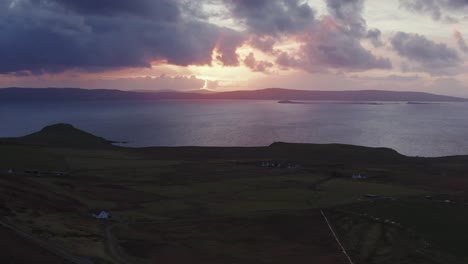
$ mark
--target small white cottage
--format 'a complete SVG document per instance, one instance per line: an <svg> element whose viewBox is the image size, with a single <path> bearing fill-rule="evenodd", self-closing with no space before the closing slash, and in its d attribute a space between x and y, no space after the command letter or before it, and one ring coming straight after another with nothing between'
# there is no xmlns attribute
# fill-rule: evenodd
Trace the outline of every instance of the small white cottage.
<svg viewBox="0 0 468 264"><path fill-rule="evenodd" d="M102 211L98 214L93 214L93 218L94 217L97 219L106 219L110 218L110 214L109 213L105 211Z"/></svg>

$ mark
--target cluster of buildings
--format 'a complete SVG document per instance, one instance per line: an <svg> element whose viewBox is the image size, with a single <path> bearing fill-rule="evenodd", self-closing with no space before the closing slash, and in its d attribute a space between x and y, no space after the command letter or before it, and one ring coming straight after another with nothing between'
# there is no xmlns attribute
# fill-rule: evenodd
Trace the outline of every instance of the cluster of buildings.
<svg viewBox="0 0 468 264"><path fill-rule="evenodd" d="M354 174L352 175L352 179L357 180L365 180L369 178L365 175L361 175L360 173L358 174Z"/></svg>
<svg viewBox="0 0 468 264"><path fill-rule="evenodd" d="M300 165L293 163L289 162L273 161L262 161L260 164L261 167L274 168L282 168L295 169L300 168Z"/></svg>
<svg viewBox="0 0 468 264"><path fill-rule="evenodd" d="M68 174L67 172L59 171L49 171L31 170L25 170L19 171L11 169L9 169L5 171L8 174L22 174L38 176L67 176Z"/></svg>

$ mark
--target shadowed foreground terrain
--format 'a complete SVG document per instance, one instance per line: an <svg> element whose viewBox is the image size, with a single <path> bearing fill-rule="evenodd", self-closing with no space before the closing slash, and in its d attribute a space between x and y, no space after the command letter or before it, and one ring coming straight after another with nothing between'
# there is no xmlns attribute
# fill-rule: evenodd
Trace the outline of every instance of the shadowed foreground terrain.
<svg viewBox="0 0 468 264"><path fill-rule="evenodd" d="M70 125L58 124L21 138L0 139L0 243L5 252L0 253L0 263L76 263L350 263L338 243L338 239L354 263L422 263L468 263L468 194L468 156L433 158L406 157L390 149L352 146L275 143L268 147L240 148L161 147L136 149L113 146L111 142L79 130ZM103 211L109 213L111 218L97 220L93 215Z"/></svg>
<svg viewBox="0 0 468 264"><path fill-rule="evenodd" d="M66 261L62 258L49 251L38 246L32 243L27 240L22 238L12 231L5 228L0 228L0 245L2 249L0 252L0 259L2 263L31 263L32 261L36 263L48 263L52 264L59 263L71 263Z"/></svg>

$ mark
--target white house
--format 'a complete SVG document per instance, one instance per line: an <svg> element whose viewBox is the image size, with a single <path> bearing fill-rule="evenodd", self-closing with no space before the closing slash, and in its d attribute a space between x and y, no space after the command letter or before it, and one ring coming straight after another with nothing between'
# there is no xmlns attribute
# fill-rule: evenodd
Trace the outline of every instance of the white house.
<svg viewBox="0 0 468 264"><path fill-rule="evenodd" d="M98 214L93 214L93 218L94 217L97 219L106 219L110 218L110 214L109 213L105 211L102 211Z"/></svg>

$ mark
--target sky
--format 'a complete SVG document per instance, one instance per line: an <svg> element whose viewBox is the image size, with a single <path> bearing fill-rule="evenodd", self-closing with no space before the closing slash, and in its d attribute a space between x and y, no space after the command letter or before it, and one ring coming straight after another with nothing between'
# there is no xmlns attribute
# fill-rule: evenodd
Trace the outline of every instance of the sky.
<svg viewBox="0 0 468 264"><path fill-rule="evenodd" d="M258 89L273 87L310 90L378 90L417 91L468 97L468 14L468 0L198 0L0 0L0 87L71 87L134 90L171 90L186 91L208 89L216 91Z"/></svg>

